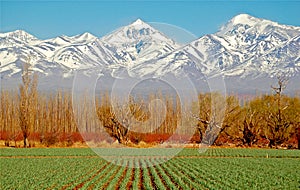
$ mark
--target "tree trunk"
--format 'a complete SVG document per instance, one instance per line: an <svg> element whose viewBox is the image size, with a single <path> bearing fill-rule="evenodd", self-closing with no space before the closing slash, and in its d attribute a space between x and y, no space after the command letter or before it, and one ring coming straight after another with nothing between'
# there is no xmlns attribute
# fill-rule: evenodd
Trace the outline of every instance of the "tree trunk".
<svg viewBox="0 0 300 190"><path fill-rule="evenodd" d="M297 134L298 148L299 151L300 149L300 127L296 130Z"/></svg>
<svg viewBox="0 0 300 190"><path fill-rule="evenodd" d="M271 141L269 138L269 146L268 144L269 148L273 148L271 147L275 146L275 140L271 139Z"/></svg>
<svg viewBox="0 0 300 190"><path fill-rule="evenodd" d="M27 134L24 134L23 137L24 148L27 148L28 147L28 143Z"/></svg>
<svg viewBox="0 0 300 190"><path fill-rule="evenodd" d="M199 129L198 127L199 135L199 143L201 143L203 138L203 134L200 127Z"/></svg>

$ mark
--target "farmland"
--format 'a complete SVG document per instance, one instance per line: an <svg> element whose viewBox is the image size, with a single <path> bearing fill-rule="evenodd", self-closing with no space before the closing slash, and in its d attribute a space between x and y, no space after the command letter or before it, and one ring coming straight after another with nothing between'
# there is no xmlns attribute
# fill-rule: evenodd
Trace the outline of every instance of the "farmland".
<svg viewBox="0 0 300 190"><path fill-rule="evenodd" d="M197 149L184 149L174 157L163 156L165 151L170 152L178 150L173 149L134 149L127 151L121 156L109 149L99 149L95 150L101 157L89 148L57 148L41 149L37 148L29 149L13 149L5 148L1 150L0 158L1 174L1 189L119 189L297 189L300 185L300 167L299 163L300 159L300 150L250 149L237 149L215 148L209 149L204 153L198 153ZM106 158L110 158L112 162L108 162ZM114 154L107 155L109 152Z"/></svg>

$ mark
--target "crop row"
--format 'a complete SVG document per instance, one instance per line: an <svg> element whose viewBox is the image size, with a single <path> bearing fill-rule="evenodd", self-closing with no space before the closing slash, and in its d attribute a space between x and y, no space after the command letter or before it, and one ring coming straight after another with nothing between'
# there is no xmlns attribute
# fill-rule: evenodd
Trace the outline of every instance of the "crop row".
<svg viewBox="0 0 300 190"><path fill-rule="evenodd" d="M1 189L194 189L192 188L201 189L295 189L299 188L300 174L299 158L210 158L178 157L167 161L167 158L152 157L119 159L114 160L116 164L108 162L103 159L95 157L89 158L50 158L0 158L1 174Z"/></svg>
<svg viewBox="0 0 300 190"><path fill-rule="evenodd" d="M0 149L0 157L24 157L28 156L35 157L33 156L46 157L66 157L64 156L73 157L96 157L97 155L106 156L130 156L134 155L139 156L159 156L163 155L168 156L177 156L181 157L186 156L213 157L253 157L258 158L262 157L275 158L300 158L300 150L289 150L267 149L247 149L243 148L239 149L225 148L212 148L208 149L203 153L199 153L197 148L187 148L183 149L173 148L155 148L139 149L129 148L125 149L107 148L96 148L92 149L86 148L48 148L50 149L42 148L34 148L32 149Z"/></svg>

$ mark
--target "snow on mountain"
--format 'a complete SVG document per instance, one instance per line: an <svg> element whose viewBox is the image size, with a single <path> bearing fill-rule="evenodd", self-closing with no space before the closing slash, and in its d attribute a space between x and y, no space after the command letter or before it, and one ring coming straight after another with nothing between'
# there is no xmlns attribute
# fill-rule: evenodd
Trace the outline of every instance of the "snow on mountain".
<svg viewBox="0 0 300 190"><path fill-rule="evenodd" d="M248 51L251 51L255 53L262 53L275 47L283 43L296 36L299 36L299 27L288 26L284 25L279 25L278 23L267 20L256 18L246 14L242 14L235 17L222 27L220 31L215 34L225 38L229 46L236 48L242 48Z"/></svg>
<svg viewBox="0 0 300 190"><path fill-rule="evenodd" d="M300 27L280 25L274 22L262 19L256 18L246 14L242 14L235 17L231 20L217 33L204 36L177 50L172 52L164 57L136 65L130 69L129 73L133 76L154 74L156 76L163 75L169 72L177 74L182 72L189 73L196 70L203 74L212 76L222 74L226 76L254 77L267 76L273 77L283 72L288 72L289 75L299 74L300 68L300 40Z"/></svg>
<svg viewBox="0 0 300 190"><path fill-rule="evenodd" d="M21 71L22 63L27 62L29 57L33 69L43 74L47 75L51 71L47 68L51 68L54 66L57 68L65 68L69 69L80 68L79 63L86 61L90 61L90 59L80 58L83 54L79 47L79 46L83 46L89 43L95 42L98 38L89 33L83 33L83 34L70 37L64 35L60 36L50 39L44 40L40 40L29 34L24 31L17 30L17 31L1 34L0 35L0 49L1 67L0 65L1 72L6 72L7 76L11 76ZM34 66L39 65L40 69ZM88 65L87 63L82 65Z"/></svg>
<svg viewBox="0 0 300 190"><path fill-rule="evenodd" d="M98 67L107 66L113 64L119 63L119 58L115 57L115 53L111 50L111 48L100 40L96 38L96 40L83 44L72 45L66 46L57 51L53 58L53 61L61 64L68 68L79 69L86 69L94 67Z"/></svg>
<svg viewBox="0 0 300 190"><path fill-rule="evenodd" d="M82 34L81 34L71 37L71 40L75 41L77 43L82 43L89 42L93 41L97 39L98 38L90 33L86 32Z"/></svg>
<svg viewBox="0 0 300 190"><path fill-rule="evenodd" d="M170 52L179 47L177 43L167 37L149 25L139 19L129 25L122 27L111 34L99 39L88 32L71 37L65 36L65 35L45 40L39 40L23 31L21 32L17 31L9 33L1 34L0 42L5 41L5 44L7 44L7 36L9 36L9 45L2 46L0 50L1 65L0 67L2 71L10 71L10 75L14 74L20 71L22 69L15 65L17 60L24 62L29 55L34 64L39 64L46 68L48 63L54 63L66 69L86 69L92 67L107 67L114 68L113 64L126 66L131 65L135 62L142 62L150 59L157 58L165 54ZM23 39L23 41L18 42L19 39ZM15 33L19 35L11 35ZM11 65L8 67L5 65Z"/></svg>
<svg viewBox="0 0 300 190"><path fill-rule="evenodd" d="M212 70L216 68L216 66L214 63L215 58L222 52L222 48L220 48L220 43L215 40L211 35L207 35L171 53L160 58L161 59L151 60L147 62L141 63L130 69L130 73L135 76L142 75L142 76L149 75L159 76L164 75L170 72L180 76L184 72L198 71L198 73L209 74ZM209 60L213 60L212 64ZM212 54L215 56L208 56Z"/></svg>
<svg viewBox="0 0 300 190"><path fill-rule="evenodd" d="M130 77L140 77L149 75L159 77L171 72L179 77L183 75L188 75L196 77L223 75L227 77L252 78L273 77L283 72L288 72L290 76L300 75L300 27L283 25L267 20L250 16L246 14L236 16L226 23L218 32L204 36L182 47L172 40L140 19L105 36L100 39L89 33L85 33L71 37L65 36L60 36L52 39L40 40L21 30L0 34L0 46L1 74L9 77L21 72L21 64L26 61L29 55L33 69L48 76L54 73L66 73L62 76L72 76L72 71L78 69L92 70L96 67L101 68L116 78L119 72L126 71Z"/></svg>
<svg viewBox="0 0 300 190"><path fill-rule="evenodd" d="M289 71L292 75L300 69L296 67L299 63L300 47L299 41L300 31L300 27L282 25L268 20L256 18L246 14L241 14L232 19L218 32L215 35L224 40L223 47L231 50L227 52L231 55L237 55L237 62L225 62L227 65L234 66L234 68L227 68L224 72L229 75L233 75L232 71L239 69L239 72L244 71L244 75L257 75L261 73L268 74L272 76L276 75L277 72Z"/></svg>
<svg viewBox="0 0 300 190"><path fill-rule="evenodd" d="M11 73L15 73L19 71L21 69L20 68L13 64L19 60L25 60L23 59L27 56L22 56L25 54L29 54L29 53L36 57L42 57L42 55L40 54L31 47L32 44L37 43L38 43L38 39L26 32L21 30L16 30L16 31L4 33L0 33L0 68L0 72L5 72L3 71L11 70Z"/></svg>
<svg viewBox="0 0 300 190"><path fill-rule="evenodd" d="M156 58L158 58L163 55L172 51L180 47L177 43L160 32L148 24L144 22L140 19L137 19L136 21L127 26L122 27L119 29L108 35L103 37L102 40L114 47L116 54L116 56L121 58L124 60L122 62L127 65L132 65L138 62L141 62Z"/></svg>
<svg viewBox="0 0 300 190"><path fill-rule="evenodd" d="M4 47L8 47L16 45L25 44L30 44L35 42L39 40L30 34L22 30L16 30L16 31L4 33L0 33L0 40L1 38L0 44L0 48Z"/></svg>

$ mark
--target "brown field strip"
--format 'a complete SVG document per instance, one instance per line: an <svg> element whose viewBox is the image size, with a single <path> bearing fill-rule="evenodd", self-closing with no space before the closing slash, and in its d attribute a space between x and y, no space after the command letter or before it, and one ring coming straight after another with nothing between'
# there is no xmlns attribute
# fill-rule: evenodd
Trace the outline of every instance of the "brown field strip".
<svg viewBox="0 0 300 190"><path fill-rule="evenodd" d="M3 158L105 158L122 158L126 159L135 158L145 158L143 159L152 158L158 158L162 159L164 158L168 159L173 158L197 158L268 158L266 159L273 158L280 158L289 159L287 158L294 159L300 159L300 156L257 156L127 156L129 155L123 156L80 156L1 156L0 154L0 159Z"/></svg>

